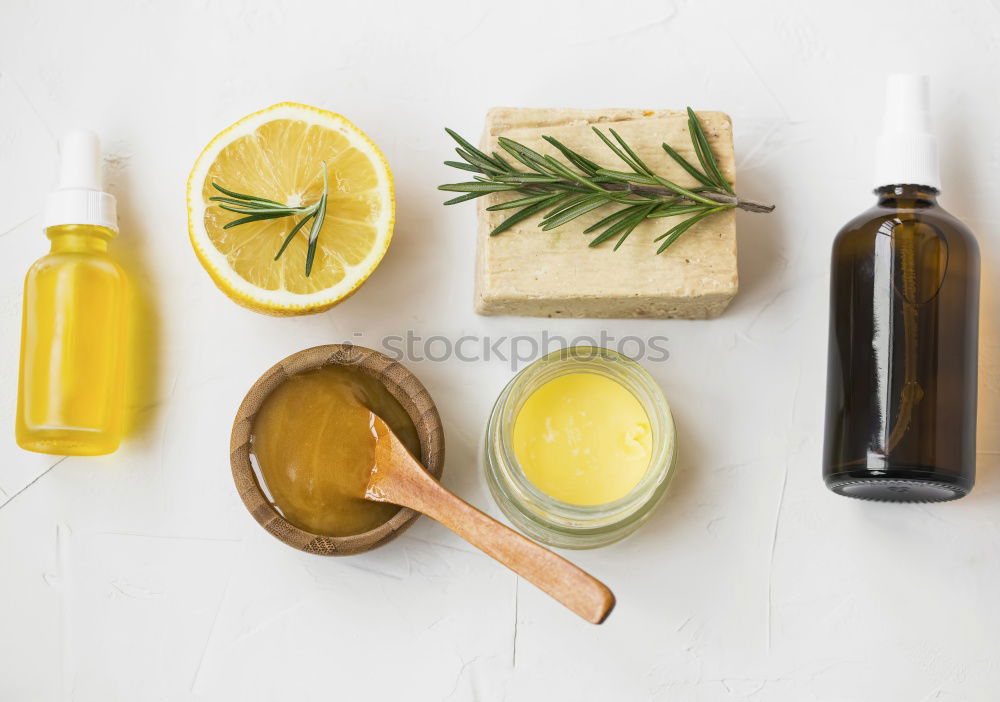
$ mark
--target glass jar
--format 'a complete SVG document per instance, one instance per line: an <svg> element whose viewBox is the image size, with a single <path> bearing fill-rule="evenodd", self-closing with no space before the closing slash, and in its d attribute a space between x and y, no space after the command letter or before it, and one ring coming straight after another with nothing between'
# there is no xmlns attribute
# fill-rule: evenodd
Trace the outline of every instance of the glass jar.
<svg viewBox="0 0 1000 702"><path fill-rule="evenodd" d="M599 347L577 346L552 352L521 370L501 392L493 408L487 425L484 450L484 467L489 488L498 506L516 527L538 541L557 547L577 549L593 548L615 542L634 532L650 515L664 494L673 474L676 454L674 425L668 404L656 382L640 364L617 352ZM618 382L636 397L648 415L652 440L650 461L644 476L628 494L615 501L597 505L576 505L558 500L543 492L529 480L516 459L512 438L514 423L524 402L545 383L563 375L582 372L598 374Z"/></svg>

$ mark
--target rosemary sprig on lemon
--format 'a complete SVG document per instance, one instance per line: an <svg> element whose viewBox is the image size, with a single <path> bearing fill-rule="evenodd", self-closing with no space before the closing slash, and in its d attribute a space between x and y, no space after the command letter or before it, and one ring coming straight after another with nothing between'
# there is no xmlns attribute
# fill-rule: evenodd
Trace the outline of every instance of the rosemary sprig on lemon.
<svg viewBox="0 0 1000 702"><path fill-rule="evenodd" d="M226 197L215 196L208 199L225 210L246 215L224 225L224 229L262 220L304 215L284 239L274 258L276 262L300 229L312 219L313 223L308 236L308 247L305 268L305 276L310 276L315 256L316 245L326 214L328 195L328 179L326 161L322 163L323 183L323 193L318 201L309 206L290 206L265 198L239 193L225 188L213 181L212 186Z"/></svg>

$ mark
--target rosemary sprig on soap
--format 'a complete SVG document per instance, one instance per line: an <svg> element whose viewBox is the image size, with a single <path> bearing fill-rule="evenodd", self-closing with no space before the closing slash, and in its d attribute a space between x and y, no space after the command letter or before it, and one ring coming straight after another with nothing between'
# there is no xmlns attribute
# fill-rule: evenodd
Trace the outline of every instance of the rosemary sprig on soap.
<svg viewBox="0 0 1000 702"><path fill-rule="evenodd" d="M736 207L751 212L772 212L774 206L743 199L737 196L722 174L699 119L691 108L687 108L689 133L700 168L687 160L668 144L662 143L663 150L699 183L695 187L685 188L656 174L614 129L608 129L611 139L594 126L593 131L614 154L629 167L629 172L606 168L569 148L551 136L542 137L563 155L565 162L553 156L539 153L509 138L499 137L499 146L514 160L529 170L521 170L498 152L487 155L449 128L445 130L460 145L456 150L463 161L445 161L446 165L477 174L472 181L442 185L439 190L464 193L445 202L450 205L498 192L520 193L520 197L488 207L489 211L516 210L489 233L495 235L536 214L544 213L539 227L546 232L601 207L618 206L615 210L583 231L588 234L598 232L589 244L592 248L614 237L616 251L639 224L646 219L681 216L683 220L654 239L661 243L656 253L662 253L686 231L704 218Z"/></svg>
<svg viewBox="0 0 1000 702"><path fill-rule="evenodd" d="M245 215L224 225L223 229L263 220L304 215L286 236L273 260L277 261L295 236L311 219L313 222L308 235L308 245L305 269L306 278L311 274L318 239L326 215L328 196L328 179L326 162L322 162L323 192L319 200L310 206L291 206L261 197L239 193L223 187L213 181L212 186L224 195L209 198L209 200L218 203L221 209Z"/></svg>

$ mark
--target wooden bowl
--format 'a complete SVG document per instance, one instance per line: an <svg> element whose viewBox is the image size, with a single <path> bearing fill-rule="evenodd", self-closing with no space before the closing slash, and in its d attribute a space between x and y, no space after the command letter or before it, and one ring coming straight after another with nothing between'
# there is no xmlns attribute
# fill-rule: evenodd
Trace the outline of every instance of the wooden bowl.
<svg viewBox="0 0 1000 702"><path fill-rule="evenodd" d="M351 555L367 551L389 542L412 524L420 513L404 507L387 522L373 530L352 536L336 537L314 534L303 530L286 521L272 506L264 494L250 460L252 423L256 413L269 393L289 376L331 364L354 366L380 382L404 408L414 423L420 443L420 461L430 474L440 480L444 462L444 438L441 420L433 401L421 382L405 367L382 353L360 346L335 344L309 348L290 355L269 369L252 386L242 402L233 425L231 437L231 467L237 490L247 509L258 523L279 540L302 551L323 555Z"/></svg>

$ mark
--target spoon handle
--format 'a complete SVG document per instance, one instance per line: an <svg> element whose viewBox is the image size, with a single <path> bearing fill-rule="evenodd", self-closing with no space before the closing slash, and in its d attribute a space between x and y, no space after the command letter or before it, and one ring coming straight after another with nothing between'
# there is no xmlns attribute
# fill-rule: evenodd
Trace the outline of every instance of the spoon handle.
<svg viewBox="0 0 1000 702"><path fill-rule="evenodd" d="M473 507L438 483L409 454L403 459L397 454L397 460L409 460L416 469L399 470L392 479L380 482L375 490L369 485L368 499L376 499L412 508L432 518L524 578L585 619L596 624L602 623L615 605L615 596L604 584L567 560L510 529Z"/></svg>

